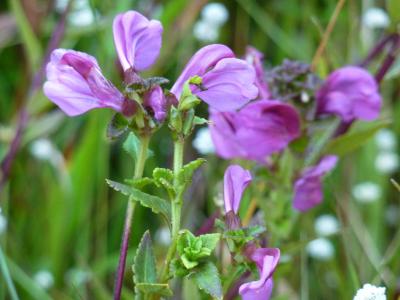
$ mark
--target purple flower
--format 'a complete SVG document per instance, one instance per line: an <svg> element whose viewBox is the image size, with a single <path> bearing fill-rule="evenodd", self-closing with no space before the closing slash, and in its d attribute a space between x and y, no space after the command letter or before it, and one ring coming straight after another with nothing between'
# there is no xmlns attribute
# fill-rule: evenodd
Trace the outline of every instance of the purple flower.
<svg viewBox="0 0 400 300"><path fill-rule="evenodd" d="M273 281L272 277L278 263L280 256L280 250L277 248L260 248L255 250L251 255L251 259L255 262L260 275L260 278L261 279L240 285L239 292L243 300L266 300L270 299L272 293L273 285Z"/></svg>
<svg viewBox="0 0 400 300"><path fill-rule="evenodd" d="M212 139L215 145L217 154L225 159L242 158L257 161L262 163L271 154L283 150L291 141L299 136L300 132L300 119L296 110L288 104L272 100L261 100L250 103L238 112L217 112L211 109L210 116L211 123L210 128Z"/></svg>
<svg viewBox="0 0 400 300"><path fill-rule="evenodd" d="M179 100L181 95L184 83L189 79L196 75L202 77L202 83L200 87L194 85L190 86L193 93L213 108L220 111L230 111L235 110L245 105L248 101L257 97L258 90L254 83L255 81L255 72L253 67L244 61L236 58L231 50L223 45L215 44L201 48L190 60L171 90Z"/></svg>
<svg viewBox="0 0 400 300"><path fill-rule="evenodd" d="M225 213L232 211L237 214L242 196L244 191L252 180L251 173L247 170L243 169L240 165L231 165L225 170L224 181L224 193Z"/></svg>
<svg viewBox="0 0 400 300"><path fill-rule="evenodd" d="M103 76L95 58L85 53L71 50L57 49L52 52L51 57L46 69L47 75L47 80L44 85L44 94L62 110L69 116L75 116L86 112L92 109L109 107L121 113L124 101L124 96Z"/></svg>
<svg viewBox="0 0 400 300"><path fill-rule="evenodd" d="M161 87L160 86L156 86L146 92L143 98L144 100L144 105L146 108L154 113L154 118L159 122L163 122L165 119L167 115L168 103L166 98Z"/></svg>
<svg viewBox="0 0 400 300"><path fill-rule="evenodd" d="M323 85L317 93L317 114L335 114L342 118L344 122L350 122L356 119L368 120L372 120L378 117L381 107L381 97L378 90L378 85L374 78L364 69L356 66L347 66L337 70L330 74Z"/></svg>
<svg viewBox="0 0 400 300"><path fill-rule="evenodd" d="M322 200L323 195L322 188L322 177L328 172L334 168L337 162L337 157L332 155L324 156L317 165L305 169L300 178L296 180L294 187L294 195L293 204L294 208L298 210L303 212L308 210L319 204Z"/></svg>
<svg viewBox="0 0 400 300"><path fill-rule="evenodd" d="M113 31L115 47L121 64L125 72L131 69L134 71L141 71L150 67L155 61L159 55L162 41L162 33L163 29L161 24L159 21L153 20L149 21L146 17L135 11L129 11L118 15L114 18L113 25Z"/></svg>
<svg viewBox="0 0 400 300"><path fill-rule="evenodd" d="M256 74L256 81L255 83L259 91L259 98L262 99L268 99L270 96L270 92L268 88L268 86L265 79L265 75L264 71L263 64L264 55L254 47L249 46L247 47L246 48L246 56L245 54L246 61L254 67Z"/></svg>

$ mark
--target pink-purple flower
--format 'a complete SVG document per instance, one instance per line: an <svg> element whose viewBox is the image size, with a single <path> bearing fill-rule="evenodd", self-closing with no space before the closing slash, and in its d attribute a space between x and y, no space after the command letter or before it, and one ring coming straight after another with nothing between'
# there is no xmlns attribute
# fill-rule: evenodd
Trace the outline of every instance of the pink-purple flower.
<svg viewBox="0 0 400 300"><path fill-rule="evenodd" d="M150 67L155 61L159 55L162 42L162 33L163 29L161 23L156 20L149 20L138 12L134 11L127 11L116 16L113 22L113 28L114 42L118 57L122 67L125 72L130 69L134 71L142 71Z"/></svg>
<svg viewBox="0 0 400 300"><path fill-rule="evenodd" d="M304 170L299 179L297 179L294 185L294 192L293 207L299 211L304 212L316 206L321 202L323 198L322 185L322 179L325 174L333 169L336 165L338 160L336 156L332 155L329 155L322 158L318 164L310 167Z"/></svg>
<svg viewBox="0 0 400 300"><path fill-rule="evenodd" d="M291 105L272 100L261 100L250 103L238 112L219 112L212 110L210 112L210 118L211 122L210 129L212 139L218 155L225 159L240 158L257 161L263 163L265 162L267 157L273 153L283 150L290 142L298 137L300 133L300 119L298 113Z"/></svg>
<svg viewBox="0 0 400 300"><path fill-rule="evenodd" d="M153 114L155 119L159 122L163 122L167 116L167 112L169 104L167 100L161 87L159 86L154 86L148 91L144 94L143 99L143 104L147 109L149 111Z"/></svg>
<svg viewBox="0 0 400 300"><path fill-rule="evenodd" d="M224 196L225 212L228 213L232 211L237 214L240 204L243 193L252 180L251 173L247 170L243 169L240 165L230 165L226 170L224 176Z"/></svg>
<svg viewBox="0 0 400 300"><path fill-rule="evenodd" d="M378 84L368 71L362 68L354 66L346 66L338 69L329 75L325 82L317 93L317 114L321 115L334 114L340 117L345 122L350 122L356 119L366 120L367 121L375 119L379 116L382 103L378 88Z"/></svg>
<svg viewBox="0 0 400 300"><path fill-rule="evenodd" d="M270 97L270 92L265 78L265 74L263 66L263 63L264 55L254 47L248 46L246 49L246 56L245 54L246 61L254 67L256 74L256 81L255 83L259 91L259 93L258 97L261 99L269 99Z"/></svg>
<svg viewBox="0 0 400 300"><path fill-rule="evenodd" d="M85 53L72 50L57 49L52 52L51 57L46 69L47 75L47 80L44 85L44 94L69 116L75 116L96 108L111 108L118 112L122 112L124 100L124 96L120 93L118 89L102 75L101 70L95 58Z"/></svg>
<svg viewBox="0 0 400 300"><path fill-rule="evenodd" d="M213 44L202 48L194 54L170 91L179 99L182 93L183 87L186 81L195 76L202 77L202 82L200 86L196 85L191 85L192 93L208 104L210 107L219 111L232 111L238 109L243 106L249 101L257 97L258 90L255 84L255 73L254 68L245 61L235 58L233 52L226 46L217 44Z"/></svg>
<svg viewBox="0 0 400 300"><path fill-rule="evenodd" d="M250 257L255 263L257 267L260 276L259 280L246 283L242 284L239 289L239 294L241 295L243 300L266 300L270 299L272 293L273 285L273 274L277 266L280 256L280 250L277 248L259 248L254 250Z"/></svg>

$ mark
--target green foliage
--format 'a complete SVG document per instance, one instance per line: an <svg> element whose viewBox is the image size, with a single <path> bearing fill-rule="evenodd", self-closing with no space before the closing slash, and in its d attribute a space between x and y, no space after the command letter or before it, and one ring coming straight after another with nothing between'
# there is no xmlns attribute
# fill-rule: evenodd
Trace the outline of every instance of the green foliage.
<svg viewBox="0 0 400 300"><path fill-rule="evenodd" d="M182 168L179 172L177 176L177 182L178 190L175 192L178 194L182 194L190 184L191 184L194 172L204 163L207 161L203 158L199 158L183 166Z"/></svg>
<svg viewBox="0 0 400 300"><path fill-rule="evenodd" d="M188 270L192 269L197 266L202 262L204 258L209 257L216 246L220 238L220 234L217 233L201 235L196 237L191 232L187 230L183 230L180 234L178 239L177 246L178 253L181 261L184 267Z"/></svg>
<svg viewBox="0 0 400 300"><path fill-rule="evenodd" d="M132 132L130 132L127 138L123 144L123 148L136 162L139 153L138 152L140 148L140 139ZM147 156L148 157L152 156L152 152L149 150L148 149Z"/></svg>
<svg viewBox="0 0 400 300"><path fill-rule="evenodd" d="M213 297L217 299L221 299L223 298L221 282L219 275L218 270L215 265L211 262L207 262L203 264L192 273L190 274L189 278L194 280L198 287L205 292Z"/></svg>
<svg viewBox="0 0 400 300"><path fill-rule="evenodd" d="M175 196L175 190L173 180L174 182L174 176L172 170L163 168L155 168L153 171L153 177L154 181L157 186L162 187L168 192L170 199L173 199Z"/></svg>
<svg viewBox="0 0 400 300"><path fill-rule="evenodd" d="M136 300L145 299L145 295L154 294L167 297L172 296L172 292L168 285L169 284L165 284L157 283L157 277L156 262L154 256L152 243L151 238L149 231L146 231L143 236L136 253L134 264L132 268L134 273L133 279L135 284L136 296Z"/></svg>
<svg viewBox="0 0 400 300"><path fill-rule="evenodd" d="M324 153L329 154L334 154L342 156L354 151L369 141L378 130L386 127L391 123L385 119L380 121L376 121L368 124L363 124L358 128L351 130L346 134L342 135L328 143L325 149L324 148Z"/></svg>
<svg viewBox="0 0 400 300"><path fill-rule="evenodd" d="M151 209L154 213L158 214L159 213L163 215L166 220L170 220L171 213L171 209L169 203L165 200L156 196L151 195L143 192L130 186L126 185L110 180L106 179L106 181L110 187L117 191L118 191L127 196L130 198L128 199L139 202L143 206Z"/></svg>

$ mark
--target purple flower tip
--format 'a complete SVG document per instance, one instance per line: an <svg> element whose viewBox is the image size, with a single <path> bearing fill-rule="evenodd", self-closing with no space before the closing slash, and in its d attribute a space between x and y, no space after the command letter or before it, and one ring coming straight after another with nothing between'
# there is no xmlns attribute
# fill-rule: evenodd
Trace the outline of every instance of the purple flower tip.
<svg viewBox="0 0 400 300"><path fill-rule="evenodd" d="M51 57L46 69L47 79L43 88L45 95L69 116L75 116L86 112L91 109L108 107L116 111L121 112L124 99L123 95L103 76L95 58L85 53L72 50L57 49L52 52Z"/></svg>
<svg viewBox="0 0 400 300"><path fill-rule="evenodd" d="M237 214L242 196L243 193L252 180L251 173L247 170L243 169L240 165L231 165L226 169L224 177L224 194L225 212L228 213L232 211Z"/></svg>
<svg viewBox="0 0 400 300"><path fill-rule="evenodd" d="M257 98L258 90L255 84L255 69L245 61L235 58L233 52L226 46L217 44L213 44L202 48L194 54L170 91L175 94L178 99L180 98L184 84L187 80L196 75L202 77L202 84L201 88L192 84L191 88L193 93L213 108L219 111L230 111L238 109L247 103L248 101Z"/></svg>
<svg viewBox="0 0 400 300"><path fill-rule="evenodd" d="M336 166L338 158L332 154L327 156L323 157L317 165L305 169L300 178L296 180L294 187L294 192L293 207L301 212L305 212L319 204L322 200L323 196L322 187L322 177Z"/></svg>
<svg viewBox="0 0 400 300"><path fill-rule="evenodd" d="M210 129L212 139L218 155L226 159L239 158L253 160L264 163L267 157L273 153L281 151L293 140L299 136L300 132L300 118L297 112L291 105L272 100L261 100L250 103L238 112L226 112L222 113L211 110L210 115L211 122Z"/></svg>
<svg viewBox="0 0 400 300"><path fill-rule="evenodd" d="M256 74L256 81L255 83L259 91L259 98L262 99L269 99L270 97L270 92L265 78L265 74L263 64L264 55L259 51L255 48L251 46L247 46L246 49L246 53L245 55L246 61L254 67Z"/></svg>
<svg viewBox="0 0 400 300"><path fill-rule="evenodd" d="M162 88L160 86L156 86L144 94L144 106L154 114L154 118L159 122L163 122L165 119L167 115L168 106L167 99L164 95Z"/></svg>
<svg viewBox="0 0 400 300"><path fill-rule="evenodd" d="M259 272L260 276L259 280L246 283L241 285L239 289L239 293L242 297L243 300L266 300L270 299L272 293L273 285L273 281L272 277L275 270L277 266L280 256L280 250L277 248L261 248L255 249L251 256L251 258L255 263Z"/></svg>
<svg viewBox="0 0 400 300"><path fill-rule="evenodd" d="M354 66L347 66L339 69L330 74L322 86L317 93L317 113L321 115L328 114L335 114L342 118L343 122L350 122L356 119L366 120L367 121L375 119L379 116L382 103L381 97L378 90L378 84L368 71L362 68Z"/></svg>
<svg viewBox="0 0 400 300"><path fill-rule="evenodd" d="M129 11L118 15L114 18L113 25L113 29L114 41L119 60L125 72L131 69L135 71L141 71L150 67L155 61L159 55L162 41L162 33L163 29L161 23L156 20L149 21L146 17L135 11Z"/></svg>

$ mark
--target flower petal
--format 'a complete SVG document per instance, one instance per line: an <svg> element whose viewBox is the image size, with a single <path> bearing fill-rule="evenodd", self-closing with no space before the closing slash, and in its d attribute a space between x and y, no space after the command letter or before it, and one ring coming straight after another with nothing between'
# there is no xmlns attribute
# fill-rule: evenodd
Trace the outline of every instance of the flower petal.
<svg viewBox="0 0 400 300"><path fill-rule="evenodd" d="M224 177L224 191L225 213L232 211L237 214L239 208L242 195L244 191L252 180L251 173L247 170L243 169L240 165L231 165L226 169Z"/></svg>
<svg viewBox="0 0 400 300"><path fill-rule="evenodd" d="M141 71L150 67L155 61L159 55L162 41L162 33L163 29L161 24L159 21L153 20L149 21L146 17L135 11L129 11L118 15L114 18L113 25L114 44L121 64L125 72L131 68L136 71Z"/></svg>

